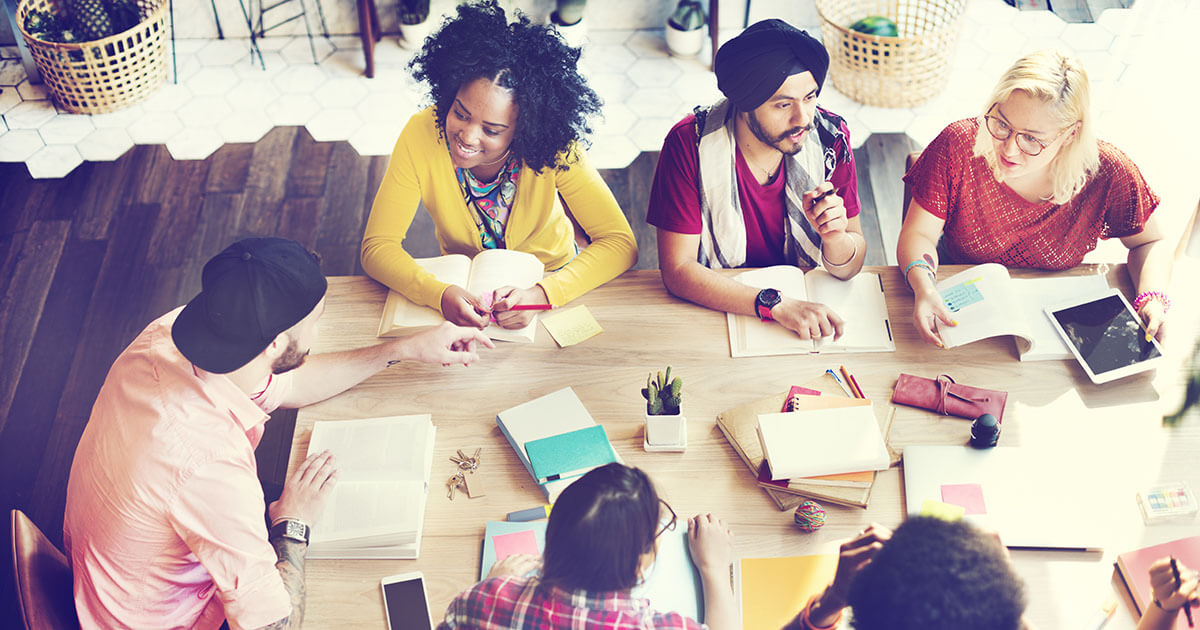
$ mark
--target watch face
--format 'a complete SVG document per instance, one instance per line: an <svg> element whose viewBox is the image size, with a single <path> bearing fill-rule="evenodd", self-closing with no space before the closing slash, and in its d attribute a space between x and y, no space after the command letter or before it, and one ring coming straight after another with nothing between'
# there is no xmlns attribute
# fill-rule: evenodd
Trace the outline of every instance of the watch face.
<svg viewBox="0 0 1200 630"><path fill-rule="evenodd" d="M286 529L285 536L301 539L306 538L305 525L297 521L290 521L286 521Z"/></svg>

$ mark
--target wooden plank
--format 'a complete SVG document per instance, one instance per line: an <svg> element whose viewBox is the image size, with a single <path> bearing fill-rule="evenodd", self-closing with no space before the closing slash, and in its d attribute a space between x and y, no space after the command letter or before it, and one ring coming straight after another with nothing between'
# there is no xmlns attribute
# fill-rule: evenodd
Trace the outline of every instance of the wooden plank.
<svg viewBox="0 0 1200 630"><path fill-rule="evenodd" d="M174 161L164 145L145 145L145 149L137 152L137 177L130 180L133 203L151 204L157 203L163 198L165 186Z"/></svg>
<svg viewBox="0 0 1200 630"><path fill-rule="evenodd" d="M205 184L208 174L208 162L198 160L174 162L164 179L161 196L153 202L169 208L169 212L160 212L154 225L149 247L147 262L153 265L174 266L182 264L198 236L201 209L203 205Z"/></svg>
<svg viewBox="0 0 1200 630"><path fill-rule="evenodd" d="M280 213L280 221L276 236L283 238L288 238L299 242L311 249L315 249L320 221L320 212L322 205L322 200L318 197L297 197L285 199L281 206Z"/></svg>
<svg viewBox="0 0 1200 630"><path fill-rule="evenodd" d="M347 143L336 143L331 154L325 179L325 193L322 199L321 221L316 243L316 249L321 255L323 269L327 275L350 275L362 272L359 260L360 245L369 208L368 195L372 197L375 191L368 188L368 175L371 168L371 159L362 157Z"/></svg>
<svg viewBox="0 0 1200 630"><path fill-rule="evenodd" d="M241 192L246 185L255 143L236 143L234 144L225 144L206 160L209 164L209 171L205 191L210 193L217 192Z"/></svg>
<svg viewBox="0 0 1200 630"><path fill-rule="evenodd" d="M332 151L335 145L344 143L318 142L313 139L306 129L300 128L296 133L291 150L291 160L287 175L286 197L318 197L322 195L327 182L327 171L329 167Z"/></svg>
<svg viewBox="0 0 1200 630"><path fill-rule="evenodd" d="M141 170L153 156L153 147L139 146L126 153L114 162L94 163L93 176L89 183L87 194L82 196L72 218L72 238L94 240L107 238L111 221L115 212L127 202L126 198L136 186L135 182L139 181Z"/></svg>
<svg viewBox="0 0 1200 630"><path fill-rule="evenodd" d="M874 134L866 140L863 146L870 158L870 169L859 170L860 187L864 179L863 174L868 174L874 195L876 212L885 259L883 264L896 264L896 247L902 220L903 181L905 158L911 152L919 148L907 135L900 133Z"/></svg>
<svg viewBox="0 0 1200 630"><path fill-rule="evenodd" d="M0 432L4 429L8 418L14 417L11 408L32 344L35 332L54 278L57 265L69 231L69 224L64 221L35 221L15 256L10 256L11 263L6 263L8 283L0 300L0 362L5 368L0 374Z"/></svg>
<svg viewBox="0 0 1200 630"><path fill-rule="evenodd" d="M297 127L276 127L255 144L244 190L243 203L239 218L238 233L244 235L270 235L276 231L279 220L279 207L285 197L287 174L292 158L290 154L297 132Z"/></svg>
<svg viewBox="0 0 1200 630"><path fill-rule="evenodd" d="M864 146L854 151L858 182L858 192L861 206L860 221L867 249L864 261L865 265L876 265L885 264L886 256L880 232L876 197L869 174L872 159Z"/></svg>

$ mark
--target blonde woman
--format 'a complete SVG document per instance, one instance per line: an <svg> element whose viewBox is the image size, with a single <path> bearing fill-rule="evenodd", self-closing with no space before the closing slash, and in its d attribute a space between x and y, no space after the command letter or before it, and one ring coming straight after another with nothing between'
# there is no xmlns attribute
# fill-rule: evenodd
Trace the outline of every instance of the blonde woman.
<svg viewBox="0 0 1200 630"><path fill-rule="evenodd" d="M1150 333L1161 339L1169 301L1164 292L1170 270L1172 250L1153 214L1160 201L1133 162L1113 145L1096 139L1090 110L1088 77L1078 60L1052 49L1022 57L1002 76L981 116L951 123L925 150L903 179L914 191L898 241L897 260L915 296L913 323L926 342L942 346L937 326L955 324L933 284L938 263L1000 263L1009 267L1060 270L1077 266L1101 238L1119 238L1128 249L1128 271L1138 293L1134 305Z"/></svg>

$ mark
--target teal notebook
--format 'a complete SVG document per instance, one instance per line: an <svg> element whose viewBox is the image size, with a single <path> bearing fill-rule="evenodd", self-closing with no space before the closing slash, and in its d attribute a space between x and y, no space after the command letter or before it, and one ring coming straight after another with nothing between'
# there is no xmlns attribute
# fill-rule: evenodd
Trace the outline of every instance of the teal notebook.
<svg viewBox="0 0 1200 630"><path fill-rule="evenodd" d="M680 523L675 529L664 532L658 539L658 553L646 579L632 590L631 595L648 599L652 609L661 612L677 612L684 616L703 622L704 608L703 593L698 571L692 561L687 541L686 524ZM486 523L479 576L481 581L499 559L511 553L540 553L544 550L547 521L515 522L490 521Z"/></svg>
<svg viewBox="0 0 1200 630"><path fill-rule="evenodd" d="M602 425L594 425L588 427L527 442L525 446L526 453L530 462L533 475L539 484L580 476L593 468L618 461Z"/></svg>

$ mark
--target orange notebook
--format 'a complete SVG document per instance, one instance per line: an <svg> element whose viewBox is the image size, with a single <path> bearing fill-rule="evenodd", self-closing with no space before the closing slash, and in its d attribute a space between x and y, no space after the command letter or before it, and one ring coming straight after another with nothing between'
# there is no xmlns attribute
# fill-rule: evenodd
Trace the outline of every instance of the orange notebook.
<svg viewBox="0 0 1200 630"><path fill-rule="evenodd" d="M1180 563L1193 570L1200 569L1200 536L1193 536L1124 553L1118 555L1116 567L1130 594L1140 616L1152 600L1152 591L1149 578L1149 568L1156 560L1173 555ZM1178 629L1187 627L1186 617L1180 613L1174 627ZM1197 615L1200 609L1193 608L1193 616Z"/></svg>

